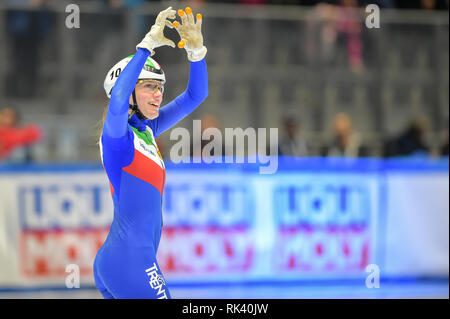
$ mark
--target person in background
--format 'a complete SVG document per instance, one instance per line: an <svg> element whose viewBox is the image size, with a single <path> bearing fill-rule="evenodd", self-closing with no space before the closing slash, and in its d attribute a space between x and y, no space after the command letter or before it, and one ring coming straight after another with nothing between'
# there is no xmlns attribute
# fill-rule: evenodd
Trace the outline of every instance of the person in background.
<svg viewBox="0 0 450 319"><path fill-rule="evenodd" d="M21 147L26 147L42 139L42 133L40 128L34 124L30 124L21 127L18 125L19 121L19 115L13 108L5 108L0 111L0 161L4 161L9 159L13 151ZM26 159L30 160L29 154Z"/></svg>
<svg viewBox="0 0 450 319"><path fill-rule="evenodd" d="M363 48L362 33L363 27L362 23L358 18L358 12L357 8L359 7L358 1L354 0L340 0L338 7L338 14L337 29L339 33L339 37L342 42L345 43L349 67L353 72L357 73L361 72L364 66L363 55Z"/></svg>
<svg viewBox="0 0 450 319"><path fill-rule="evenodd" d="M302 157L308 156L309 152L309 147L306 142L304 138L299 137L299 132L301 127L299 122L295 119L291 118L286 118L283 122L283 130L285 135L279 144L279 149L278 151L279 155L287 156L291 156Z"/></svg>
<svg viewBox="0 0 450 319"><path fill-rule="evenodd" d="M389 141L385 144L384 151L385 157L405 156L420 155L427 155L429 152L429 148L426 144L424 140L425 135L428 130L428 122L426 118L422 116L413 119L408 126L404 132L400 134L400 136Z"/></svg>
<svg viewBox="0 0 450 319"><path fill-rule="evenodd" d="M334 130L334 137L332 142L323 149L322 155L332 157L364 157L369 155L366 148L361 142L359 135L355 131L354 133L352 122L349 116L345 113L338 113L334 118L333 122Z"/></svg>

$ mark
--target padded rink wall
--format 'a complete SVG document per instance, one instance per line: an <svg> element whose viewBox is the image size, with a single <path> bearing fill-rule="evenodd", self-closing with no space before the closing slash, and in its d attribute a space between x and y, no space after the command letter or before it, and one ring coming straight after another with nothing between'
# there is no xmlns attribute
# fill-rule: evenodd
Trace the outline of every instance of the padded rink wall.
<svg viewBox="0 0 450 319"><path fill-rule="evenodd" d="M158 254L158 260L169 284L184 284L238 282L266 282L316 280L366 280L366 265L375 264L380 268L380 278L427 277L449 278L449 171L448 158L440 160L408 159L383 161L375 159L357 160L279 158L277 174L261 175L257 164L167 164L167 178L163 204L163 233ZM96 164L76 165L0 165L0 288L65 287L67 264L79 265L82 287L93 287L92 266L96 252L106 237L113 216L113 211L108 182L101 166Z"/></svg>

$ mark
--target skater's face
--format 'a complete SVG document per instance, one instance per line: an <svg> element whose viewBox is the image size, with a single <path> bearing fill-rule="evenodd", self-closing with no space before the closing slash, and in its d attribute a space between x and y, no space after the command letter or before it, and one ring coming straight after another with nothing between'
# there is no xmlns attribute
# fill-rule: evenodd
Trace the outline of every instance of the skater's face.
<svg viewBox="0 0 450 319"><path fill-rule="evenodd" d="M163 96L164 87L161 81L154 80L142 80L144 81L139 81L135 88L137 104L139 109L144 116L149 119L156 119L159 115L159 111ZM134 103L131 96L130 98L130 104Z"/></svg>
<svg viewBox="0 0 450 319"><path fill-rule="evenodd" d="M10 108L6 108L1 110L0 111L0 126L3 127L12 127L16 126L18 121L18 117L17 112Z"/></svg>

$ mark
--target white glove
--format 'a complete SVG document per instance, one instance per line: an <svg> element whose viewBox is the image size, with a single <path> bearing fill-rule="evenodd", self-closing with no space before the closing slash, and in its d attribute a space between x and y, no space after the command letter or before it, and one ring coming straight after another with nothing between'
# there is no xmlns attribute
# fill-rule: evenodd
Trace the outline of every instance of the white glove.
<svg viewBox="0 0 450 319"><path fill-rule="evenodd" d="M178 43L179 49L184 47L187 52L188 60L194 62L202 60L205 56L207 52L206 48L203 44L203 37L201 32L202 18L201 14L196 15L197 22L194 21L194 18L191 7L186 7L186 13L182 9L178 10L178 14L181 18L183 24L180 24L176 21L172 24L175 28L179 34L181 39Z"/></svg>
<svg viewBox="0 0 450 319"><path fill-rule="evenodd" d="M150 51L152 57L155 53L153 49L166 45L176 48L174 42L170 40L165 37L163 32L165 25L173 29L172 23L166 19L175 19L176 15L176 11L171 8L173 7L168 7L168 8L160 12L157 17L155 23L151 28L142 41L136 46L136 50L139 48L144 48Z"/></svg>

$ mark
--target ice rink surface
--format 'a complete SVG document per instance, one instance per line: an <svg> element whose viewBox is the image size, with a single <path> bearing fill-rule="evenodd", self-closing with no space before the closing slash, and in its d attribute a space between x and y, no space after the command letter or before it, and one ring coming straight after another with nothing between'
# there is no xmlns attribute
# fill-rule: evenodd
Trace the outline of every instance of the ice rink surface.
<svg viewBox="0 0 450 319"><path fill-rule="evenodd" d="M379 288L368 289L365 285L345 284L334 284L278 285L243 285L221 286L180 286L170 287L171 296L176 299L409 299L413 298L426 299L449 299L449 286L448 282L440 281L438 282L417 282L395 283L381 283ZM86 288L69 290L63 289L28 291L0 290L0 298L5 299L97 299L102 298L95 288Z"/></svg>

